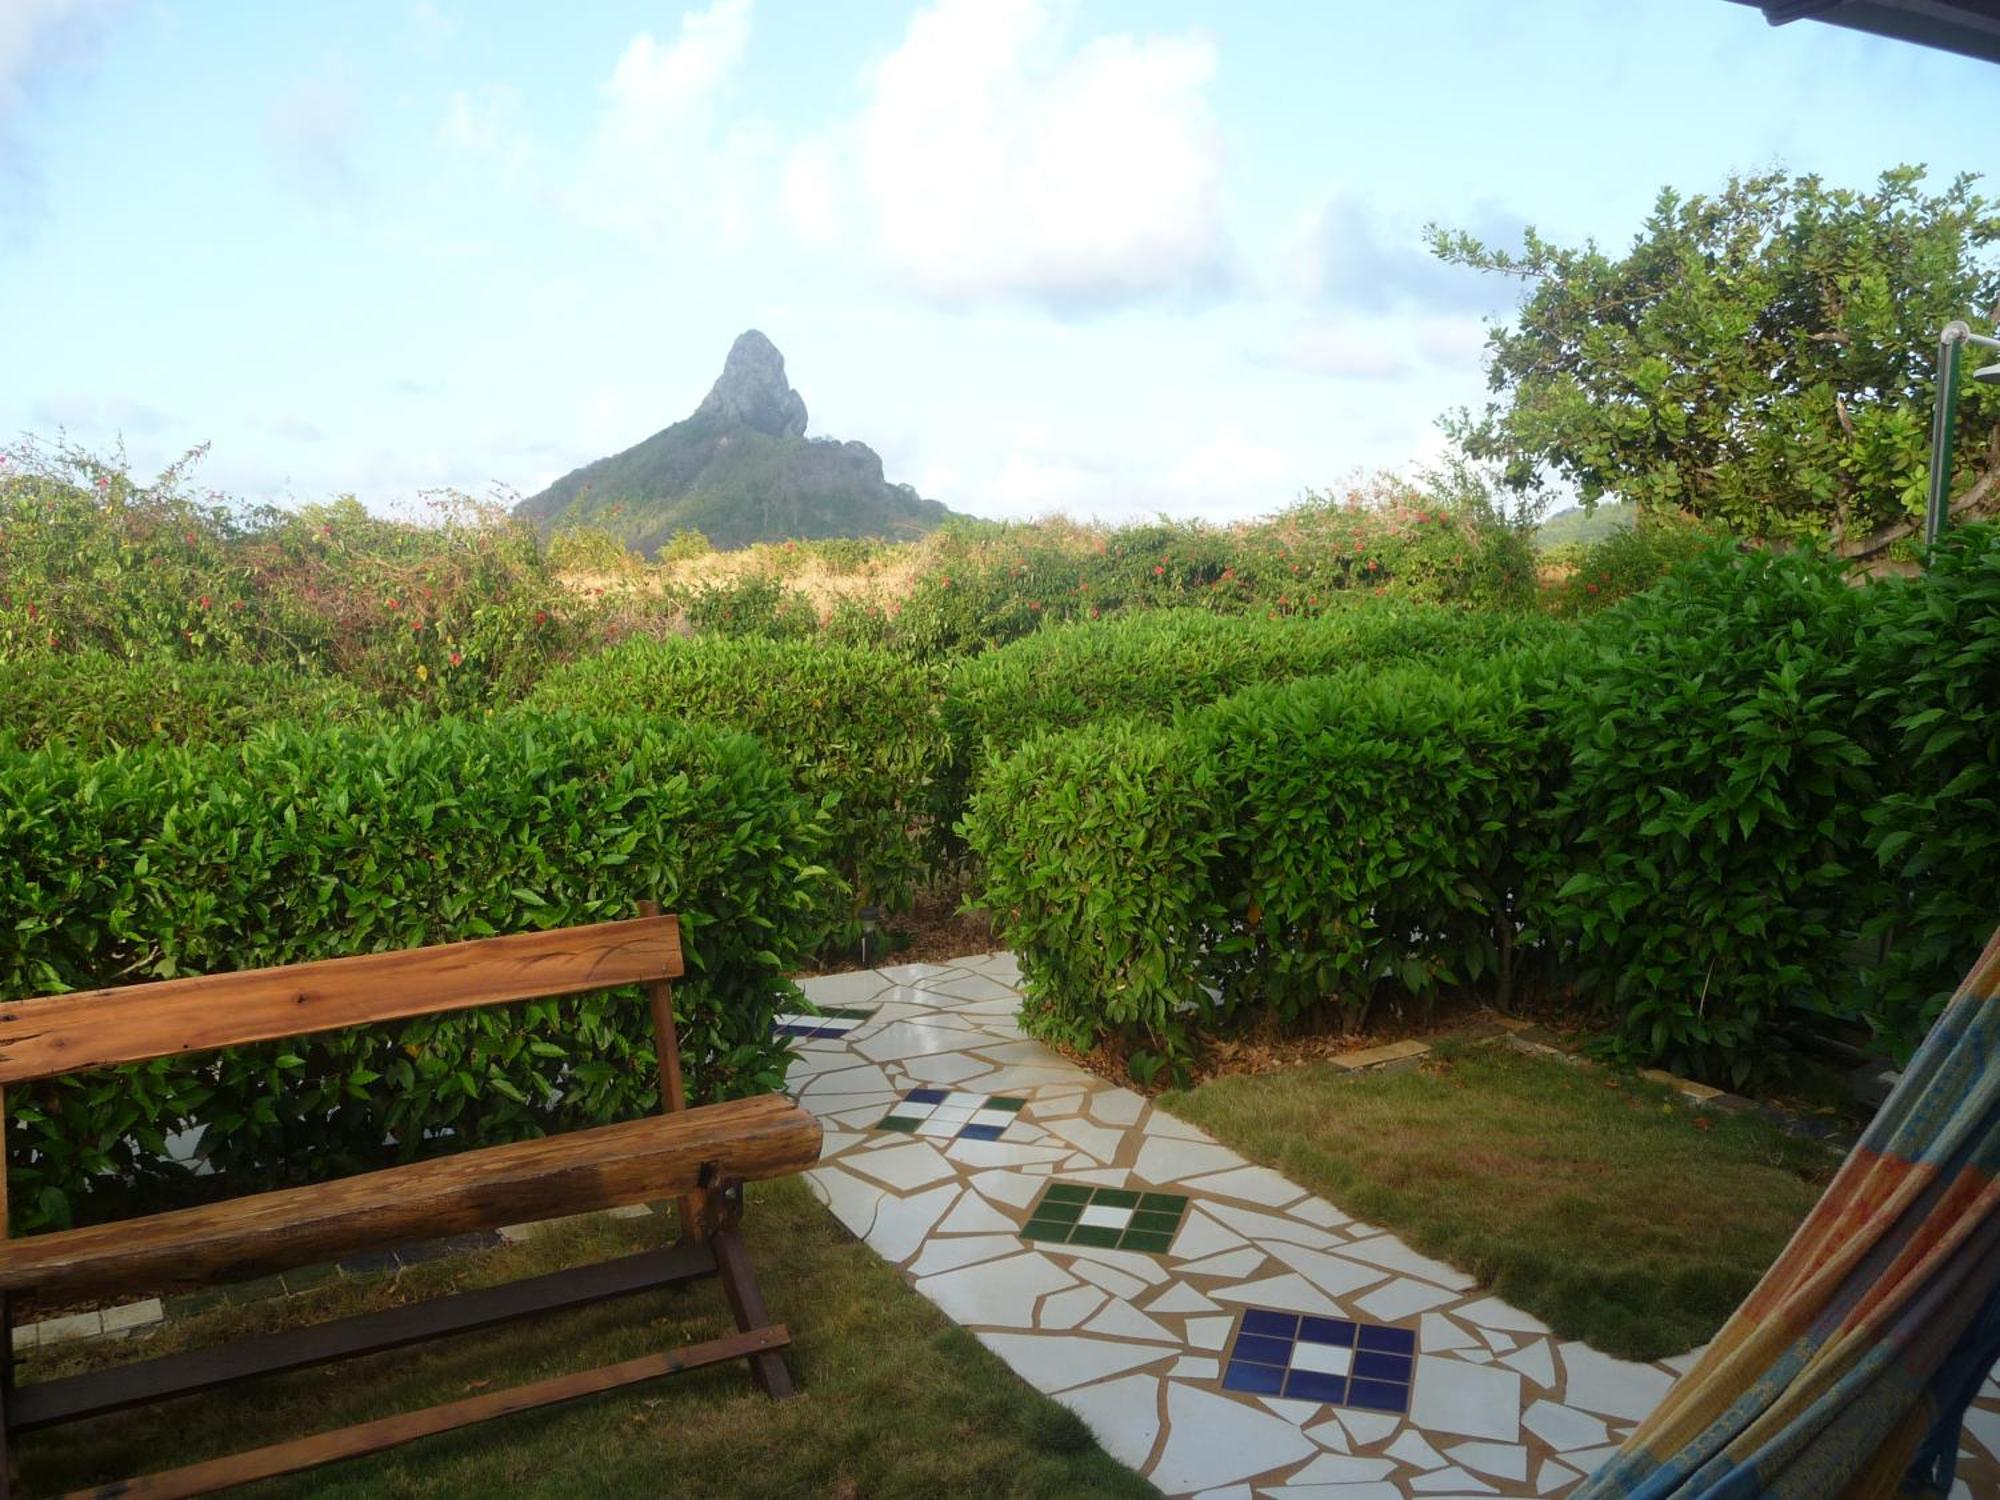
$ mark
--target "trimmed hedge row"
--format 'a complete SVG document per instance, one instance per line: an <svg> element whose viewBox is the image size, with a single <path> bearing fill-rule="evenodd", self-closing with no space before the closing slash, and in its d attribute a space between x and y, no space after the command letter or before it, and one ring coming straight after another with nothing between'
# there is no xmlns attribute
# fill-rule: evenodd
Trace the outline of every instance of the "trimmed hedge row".
<svg viewBox="0 0 2000 1500"><path fill-rule="evenodd" d="M1790 1034L1833 1018L1866 1023L1891 1051L1912 1050L2000 917L2000 528L1958 532L1919 578L1854 588L1838 563L1808 553L1714 552L1581 628L1519 652L1259 687L1162 727L1119 721L1036 737L985 771L964 828L986 868L984 901L1021 957L1036 1027L1081 1047L1110 1036L1162 1058L1181 1055L1204 1025L1289 1022L1322 1005L1351 1009L1489 977L1501 992L1517 970L1597 1011L1626 1057L1737 1084L1784 1068Z"/></svg>
<svg viewBox="0 0 2000 1500"><path fill-rule="evenodd" d="M907 909L924 868L912 831L931 803L931 787L946 768L947 748L938 717L936 678L930 669L898 654L861 646L712 636L633 641L549 673L528 700L531 707L642 713L673 719L707 720L755 734L794 774L800 789L821 805L833 833L833 858L859 903Z"/></svg>
<svg viewBox="0 0 2000 1500"><path fill-rule="evenodd" d="M1518 665L1492 663L1461 675L1415 666L1252 689L1169 727L1123 721L1037 737L987 773L964 825L987 873L983 902L998 918L1028 980L1029 1021L1045 1034L1086 1049L1108 1034L1143 1051L1133 1062L1141 1075L1188 1054L1198 1028L1254 1018L1290 1022L1333 1004L1357 1020L1388 991L1417 995L1499 973L1507 946L1511 831L1545 743L1519 690Z"/></svg>
<svg viewBox="0 0 2000 1500"><path fill-rule="evenodd" d="M232 742L266 722L291 722L320 725L357 722L380 717L380 707L348 683L291 668L259 663L158 658L129 661L100 652L0 660L0 737L28 749L59 742L82 754L104 754L123 746L160 742L188 744Z"/></svg>
<svg viewBox="0 0 2000 1500"><path fill-rule="evenodd" d="M750 736L702 727L517 711L488 721L323 730L267 729L233 749L144 748L97 760L59 749L0 754L0 994L18 996L374 951L627 916L644 896L680 914L690 976L674 990L691 1093L711 1099L779 1087L784 1062L769 1025L824 918L826 826L776 761ZM646 1007L632 991L531 1003L96 1073L12 1091L16 1208L25 1225L59 1224L183 1200L205 1183L161 1160L168 1133L206 1125L202 1148L233 1190L341 1174L447 1148L454 1138L500 1141L643 1113L657 1101Z"/></svg>
<svg viewBox="0 0 2000 1500"><path fill-rule="evenodd" d="M1045 730L1076 727L1107 716L1134 715L1161 722L1258 683L1290 680L1403 661L1477 658L1559 635L1564 629L1541 617L1372 600L1358 601L1318 617L1271 619L1180 610L1155 611L1053 628L958 664L950 680L944 710L959 785L974 783L982 766Z"/></svg>

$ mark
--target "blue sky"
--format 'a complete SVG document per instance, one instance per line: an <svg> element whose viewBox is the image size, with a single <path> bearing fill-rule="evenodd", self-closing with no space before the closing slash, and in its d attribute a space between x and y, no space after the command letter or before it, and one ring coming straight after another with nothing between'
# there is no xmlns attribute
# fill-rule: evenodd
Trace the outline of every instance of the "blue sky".
<svg viewBox="0 0 2000 1500"><path fill-rule="evenodd" d="M257 0L0 0L0 432L124 444L141 469L208 441L207 483L258 500L348 494L388 510L435 486L530 492L579 463L629 445L693 409L741 329L761 327L784 352L816 433L870 442L895 478L980 515L1247 516L1355 474L1433 456L1440 412L1482 398L1481 326L1509 308L1513 287L1431 263L1419 243L1424 223L1623 244L1664 183L1694 192L1775 164L1859 187L1896 162L1928 162L1936 177L1999 168L2000 68L1813 25L1769 29L1755 10L1717 0L1328 0L1211 5L1040 0L719 0L706 4L445 0L271 4Z"/></svg>

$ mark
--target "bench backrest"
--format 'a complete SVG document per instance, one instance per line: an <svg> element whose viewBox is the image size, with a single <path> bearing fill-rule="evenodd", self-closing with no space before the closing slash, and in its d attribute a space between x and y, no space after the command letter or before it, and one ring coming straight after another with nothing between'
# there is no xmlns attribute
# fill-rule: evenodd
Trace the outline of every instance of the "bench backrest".
<svg viewBox="0 0 2000 1500"><path fill-rule="evenodd" d="M416 949L193 977L0 1003L0 1086L167 1056L488 1005L677 978L683 973L677 918L657 915L574 928L481 939Z"/></svg>
<svg viewBox="0 0 2000 1500"><path fill-rule="evenodd" d="M677 918L644 901L635 919L262 969L214 974L0 1003L0 1238L7 1237L5 1086L101 1067L374 1023L638 983L647 991L656 1038L662 1101L668 1112L686 1108L668 981L684 974Z"/></svg>

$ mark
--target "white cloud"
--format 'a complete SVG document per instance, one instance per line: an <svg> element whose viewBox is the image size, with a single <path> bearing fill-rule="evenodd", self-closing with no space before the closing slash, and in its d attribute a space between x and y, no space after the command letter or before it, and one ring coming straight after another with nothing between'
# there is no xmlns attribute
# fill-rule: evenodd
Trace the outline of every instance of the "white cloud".
<svg viewBox="0 0 2000 1500"><path fill-rule="evenodd" d="M1222 151L1208 96L1217 56L1207 37L1106 35L1075 45L1062 0L942 0L914 17L900 46L871 75L872 94L858 128L859 173L881 250L896 271L929 296L951 303L1017 295L1072 312L1154 297L1200 295L1227 280L1229 255L1221 208Z"/></svg>
<svg viewBox="0 0 2000 1500"><path fill-rule="evenodd" d="M1403 318L1369 318L1343 317L1312 323L1298 330L1278 352L1260 357L1260 363L1332 378L1368 380L1404 380L1430 369L1451 368L1478 369L1486 335L1485 323L1473 317Z"/></svg>
<svg viewBox="0 0 2000 1500"><path fill-rule="evenodd" d="M93 61L105 28L98 24L115 9L119 0L0 0L0 227L18 211L24 219L40 204L41 179L21 126L30 101L54 92L60 73L73 72Z"/></svg>
<svg viewBox="0 0 2000 1500"><path fill-rule="evenodd" d="M1169 485L1207 501L1226 503L1233 510L1247 501L1259 509L1275 508L1293 474L1292 460L1281 450L1253 441L1237 428L1228 426L1186 454L1166 475Z"/></svg>
<svg viewBox="0 0 2000 1500"><path fill-rule="evenodd" d="M1011 518L1030 518L1058 510L1074 509L1086 503L1094 487L1092 474L1080 465L1019 448L1007 454L983 490L983 511Z"/></svg>
<svg viewBox="0 0 2000 1500"><path fill-rule="evenodd" d="M670 43L643 32L629 41L600 90L602 108L568 201L582 217L614 229L648 229L682 236L696 226L717 231L725 243L739 242L746 233L753 187L773 149L767 129L755 123L723 125L720 106L741 68L751 33L751 0L718 0L707 9L688 13Z"/></svg>
<svg viewBox="0 0 2000 1500"><path fill-rule="evenodd" d="M792 150L780 189L780 206L788 223L804 244L821 249L837 244L841 236L836 184L837 165L832 147L826 141L809 141Z"/></svg>
<svg viewBox="0 0 2000 1500"><path fill-rule="evenodd" d="M49 396L36 403L31 413L37 428L60 429L85 438L105 439L125 435L156 435L176 425L176 418L158 408L129 396L68 393Z"/></svg>
<svg viewBox="0 0 2000 1500"><path fill-rule="evenodd" d="M265 141L286 184L323 207L352 211L364 203L368 192L355 155L361 114L357 92L337 68L324 76L295 83L272 103L265 120Z"/></svg>
<svg viewBox="0 0 2000 1500"><path fill-rule="evenodd" d="M510 85L490 84L473 90L456 90L452 95L438 135L446 144L461 150L490 152L499 149L520 107L520 93Z"/></svg>

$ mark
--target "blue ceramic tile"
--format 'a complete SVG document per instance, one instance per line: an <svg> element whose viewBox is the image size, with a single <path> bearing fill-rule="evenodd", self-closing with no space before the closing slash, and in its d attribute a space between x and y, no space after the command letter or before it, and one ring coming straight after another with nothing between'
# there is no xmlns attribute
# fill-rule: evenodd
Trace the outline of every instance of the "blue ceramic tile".
<svg viewBox="0 0 2000 1500"><path fill-rule="evenodd" d="M1307 1316L1302 1319L1298 1337L1305 1342L1351 1347L1356 1343L1357 1327L1354 1323L1343 1320Z"/></svg>
<svg viewBox="0 0 2000 1500"><path fill-rule="evenodd" d="M1227 1367L1222 1384L1225 1389L1251 1394L1275 1396L1279 1394L1285 1377L1283 1370L1266 1366L1232 1361Z"/></svg>
<svg viewBox="0 0 2000 1500"><path fill-rule="evenodd" d="M1402 1413L1407 1411L1410 1397L1409 1386L1356 1378L1350 1381L1345 1401L1347 1406L1387 1412Z"/></svg>
<svg viewBox="0 0 2000 1500"><path fill-rule="evenodd" d="M994 1126L969 1125L960 1130L957 1138L963 1140L994 1141L999 1139L1005 1127Z"/></svg>
<svg viewBox="0 0 2000 1500"><path fill-rule="evenodd" d="M1295 1314L1253 1308L1245 1312L1242 1324L1242 1331L1247 1334L1264 1335L1289 1339L1296 1335L1300 1318Z"/></svg>
<svg viewBox="0 0 2000 1500"><path fill-rule="evenodd" d="M1357 1354L1352 1365L1352 1372L1355 1376L1408 1384L1412 1377L1412 1360L1410 1356L1364 1351Z"/></svg>
<svg viewBox="0 0 2000 1500"><path fill-rule="evenodd" d="M1349 1382L1346 1377L1305 1370L1293 1370L1288 1374L1283 1394L1286 1398L1329 1403L1339 1403L1344 1399Z"/></svg>
<svg viewBox="0 0 2000 1500"><path fill-rule="evenodd" d="M1360 1329L1359 1348L1408 1355L1415 1354L1415 1332L1409 1329L1376 1325L1369 1325Z"/></svg>
<svg viewBox="0 0 2000 1500"><path fill-rule="evenodd" d="M905 1096L910 1102L934 1104L939 1103L947 1097L948 1090L932 1088L918 1088L909 1091Z"/></svg>
<svg viewBox="0 0 2000 1500"><path fill-rule="evenodd" d="M1245 1333L1240 1335L1231 1354L1231 1358L1284 1368L1289 1364L1293 1345L1291 1340L1266 1337Z"/></svg>

